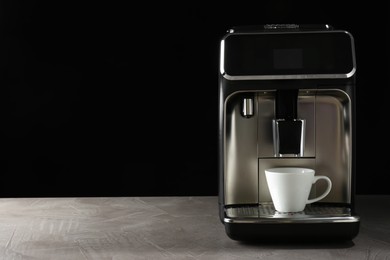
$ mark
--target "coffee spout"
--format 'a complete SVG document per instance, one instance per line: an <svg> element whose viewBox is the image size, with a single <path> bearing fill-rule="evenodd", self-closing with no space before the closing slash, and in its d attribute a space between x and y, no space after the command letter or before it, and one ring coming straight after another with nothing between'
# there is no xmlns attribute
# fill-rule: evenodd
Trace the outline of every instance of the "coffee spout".
<svg viewBox="0 0 390 260"><path fill-rule="evenodd" d="M275 118L273 121L274 152L276 157L291 156L303 156L304 150L304 137L305 121L301 119L298 119L298 89L289 89L287 90L277 90L275 98Z"/></svg>

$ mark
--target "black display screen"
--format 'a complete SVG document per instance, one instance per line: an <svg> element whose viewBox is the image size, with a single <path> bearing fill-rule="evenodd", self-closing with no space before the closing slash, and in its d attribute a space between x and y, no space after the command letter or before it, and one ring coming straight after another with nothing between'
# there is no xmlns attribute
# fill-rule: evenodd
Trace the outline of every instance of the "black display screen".
<svg viewBox="0 0 390 260"><path fill-rule="evenodd" d="M301 49L274 49L273 52L273 68L278 69L302 69L303 67L303 50Z"/></svg>
<svg viewBox="0 0 390 260"><path fill-rule="evenodd" d="M295 75L318 74L348 74L354 69L352 37L348 34L340 31L341 32L307 33L284 33L279 34L275 33L255 34L234 34L227 37L224 42L224 69L227 74L232 76L251 75Z"/></svg>

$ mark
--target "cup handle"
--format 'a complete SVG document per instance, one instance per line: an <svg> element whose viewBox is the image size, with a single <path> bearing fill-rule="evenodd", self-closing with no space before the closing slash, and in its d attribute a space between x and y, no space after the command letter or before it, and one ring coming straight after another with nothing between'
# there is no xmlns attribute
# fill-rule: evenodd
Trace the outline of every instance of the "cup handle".
<svg viewBox="0 0 390 260"><path fill-rule="evenodd" d="M332 186L332 183L330 179L326 176L314 176L313 183L313 184L317 182L318 180L323 179L327 181L328 185L328 186L324 193L317 197L313 199L308 199L306 203L307 204L309 204L320 200L327 196L331 190Z"/></svg>

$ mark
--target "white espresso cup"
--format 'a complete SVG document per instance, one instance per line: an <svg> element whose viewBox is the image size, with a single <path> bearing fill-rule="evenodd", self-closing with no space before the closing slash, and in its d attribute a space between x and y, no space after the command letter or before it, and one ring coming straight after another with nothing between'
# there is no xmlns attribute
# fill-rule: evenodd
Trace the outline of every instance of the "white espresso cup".
<svg viewBox="0 0 390 260"><path fill-rule="evenodd" d="M281 167L277 168L265 169L266 178L272 201L276 210L280 212L298 212L303 211L306 205L320 200L327 196L331 190L332 186L331 180L326 176L315 176L315 170L313 169L296 167ZM319 196L309 200L309 195L313 184L322 179L328 183L326 190Z"/></svg>

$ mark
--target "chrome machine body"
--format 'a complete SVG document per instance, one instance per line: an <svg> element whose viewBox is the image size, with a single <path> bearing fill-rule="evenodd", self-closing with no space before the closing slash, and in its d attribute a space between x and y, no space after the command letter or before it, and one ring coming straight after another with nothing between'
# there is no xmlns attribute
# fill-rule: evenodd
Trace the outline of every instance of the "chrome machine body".
<svg viewBox="0 0 390 260"><path fill-rule="evenodd" d="M231 29L221 40L220 53L219 86L219 209L221 221L225 226L228 236L235 240L268 240L284 238L311 239L352 239L358 234L360 219L356 214L354 205L355 181L355 119L356 63L353 37L349 32L342 30L335 30L330 26L266 25L255 27L239 27ZM333 186L329 195L321 201L306 207L303 213L283 214L274 210L265 177L264 169L277 166L296 166L314 168L317 175L326 175L332 180ZM310 196L323 192L322 182L318 182L313 188Z"/></svg>

